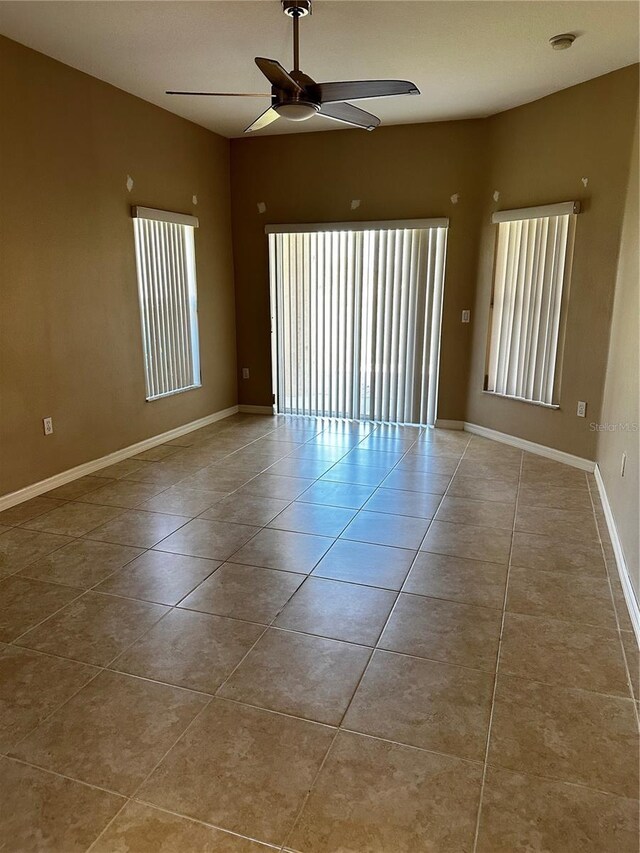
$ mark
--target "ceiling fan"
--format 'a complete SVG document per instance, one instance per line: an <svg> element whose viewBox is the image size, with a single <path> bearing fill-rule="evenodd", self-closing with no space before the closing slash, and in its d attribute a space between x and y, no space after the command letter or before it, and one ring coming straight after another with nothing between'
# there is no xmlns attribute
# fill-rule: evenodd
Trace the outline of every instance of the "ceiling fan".
<svg viewBox="0 0 640 853"><path fill-rule="evenodd" d="M271 84L271 93L234 93L167 91L171 95L247 97L271 97L271 106L245 129L244 133L260 130L280 118L292 121L304 121L316 115L371 131L380 124L380 118L346 101L421 93L416 85L410 81L396 80L374 80L318 83L299 69L299 19L311 13L312 0L282 0L283 11L293 20L293 69L289 72L276 60L260 57L255 58L256 64Z"/></svg>

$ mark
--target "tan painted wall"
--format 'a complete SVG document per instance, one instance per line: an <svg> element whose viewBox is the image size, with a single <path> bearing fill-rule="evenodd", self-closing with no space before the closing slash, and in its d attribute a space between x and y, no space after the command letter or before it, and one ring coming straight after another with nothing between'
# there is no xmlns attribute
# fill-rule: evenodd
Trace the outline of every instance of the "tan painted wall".
<svg viewBox="0 0 640 853"><path fill-rule="evenodd" d="M271 383L267 249L263 226L268 223L381 219L447 215L450 219L439 407L439 418L467 420L594 460L596 435L588 428L601 406L617 256L637 88L637 66L632 66L485 120L381 128L372 134L350 131L231 140L232 209L236 284L239 364L250 368L251 378L238 384L241 403L268 404L271 400ZM489 223L491 211L571 199L583 200L578 226L559 412L482 394L495 230ZM574 409L579 399L588 401L588 419L577 419ZM460 310L473 307L471 327L460 325ZM461 195L459 205L451 205L450 197L455 191ZM360 209L351 212L350 200L361 199ZM266 203L266 214L258 214L257 202ZM492 197L495 189L500 190L499 204ZM586 189L580 179L589 177Z"/></svg>
<svg viewBox="0 0 640 853"><path fill-rule="evenodd" d="M636 118L635 140L632 154L621 241L602 413L599 420L603 425L640 424L640 351L639 347L640 327L640 276L639 253L640 241L639 192L640 188L638 127ZM619 429L597 432L597 458L633 585L640 602L640 479L640 433ZM622 453L627 453L627 458L624 479L620 475Z"/></svg>
<svg viewBox="0 0 640 853"><path fill-rule="evenodd" d="M264 228L266 223L353 221L448 216L450 220L444 305L439 410L439 418L462 419L464 415L471 327L460 324L461 309L472 307L477 249L479 190L485 167L485 123L481 121L455 122L383 127L372 133L356 130L231 140L232 208L238 332L238 364L250 368L251 379L239 381L240 403L271 404L271 386L268 251ZM353 212L349 207L352 199L361 199L361 206ZM257 203L266 203L266 213L258 214ZM455 206L449 198L456 193L461 197Z"/></svg>
<svg viewBox="0 0 640 853"><path fill-rule="evenodd" d="M594 460L597 436L588 423L600 419L619 243L638 90L638 65L608 74L489 119L490 166L484 196L472 360L466 420L586 458ZM490 226L491 211L576 199L583 202L583 211L578 217L559 410L551 410L482 393L496 226ZM578 399L588 403L586 420L575 416ZM500 191L499 203L493 202L492 191ZM580 179L588 177L586 189Z"/></svg>
<svg viewBox="0 0 640 853"><path fill-rule="evenodd" d="M237 392L233 277L230 236L228 141L156 107L2 37L0 41L0 289L0 495L234 404ZM128 210L131 203L198 214L200 221L196 244L203 388L147 404L145 397L132 224ZM55 435L43 437L41 418L53 416ZM128 174L136 181L130 194L125 184ZM197 208L192 205L192 194L199 196Z"/></svg>
<svg viewBox="0 0 640 853"><path fill-rule="evenodd" d="M445 291L439 417L468 420L594 459L597 439L588 422L599 419L637 88L637 65L486 120L387 127L370 134L356 130L227 141L173 115L6 39L0 40L0 219L2 256L0 288L0 493L7 492L235 403L237 378L231 229L233 222L239 364L251 368L251 380L240 380L240 402L269 404L271 383L266 223L409 218L448 215L451 221ZM551 412L481 394L494 231L485 225L492 209L582 198L585 208L579 219L560 412ZM198 213L197 250L203 389L152 403L145 403L130 203ZM472 326L460 324L460 310L474 306L479 257L478 287ZM586 421L574 417L578 398L590 403ZM56 434L43 437L41 418L52 415ZM131 195L124 186L128 173L136 181ZM490 200L494 188L501 191L499 206ZM362 205L354 212L349 203L357 197ZM266 214L258 214L257 202L267 204ZM229 146L232 189L229 193Z"/></svg>

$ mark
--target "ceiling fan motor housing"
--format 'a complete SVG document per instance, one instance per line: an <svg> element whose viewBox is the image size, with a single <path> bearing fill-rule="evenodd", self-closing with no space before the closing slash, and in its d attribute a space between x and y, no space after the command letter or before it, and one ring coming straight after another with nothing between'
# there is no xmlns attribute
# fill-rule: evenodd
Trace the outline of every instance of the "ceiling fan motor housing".
<svg viewBox="0 0 640 853"><path fill-rule="evenodd" d="M281 90L272 85L273 108L283 117L293 121L303 121L312 117L320 111L321 107L319 98L314 97L311 87L315 87L315 81L300 70L295 69L290 72L290 76L302 87L302 91Z"/></svg>

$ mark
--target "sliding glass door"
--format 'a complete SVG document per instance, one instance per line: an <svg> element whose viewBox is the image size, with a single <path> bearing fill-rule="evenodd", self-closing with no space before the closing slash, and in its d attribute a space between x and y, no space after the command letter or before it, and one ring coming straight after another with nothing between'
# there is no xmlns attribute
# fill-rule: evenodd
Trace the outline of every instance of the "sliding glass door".
<svg viewBox="0 0 640 853"><path fill-rule="evenodd" d="M447 220L422 220L391 223L362 223L268 227L269 236L274 382L277 412L418 424L435 423L447 224Z"/></svg>

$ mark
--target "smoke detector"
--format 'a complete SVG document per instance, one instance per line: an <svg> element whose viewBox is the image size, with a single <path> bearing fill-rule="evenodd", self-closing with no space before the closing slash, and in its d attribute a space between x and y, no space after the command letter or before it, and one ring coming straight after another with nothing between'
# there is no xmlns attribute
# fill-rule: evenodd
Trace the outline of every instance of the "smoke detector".
<svg viewBox="0 0 640 853"><path fill-rule="evenodd" d="M576 38L576 35L571 33L565 33L563 34L555 35L548 40L554 50L565 50L571 47Z"/></svg>

